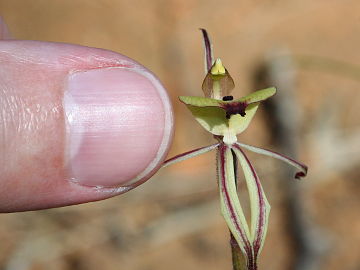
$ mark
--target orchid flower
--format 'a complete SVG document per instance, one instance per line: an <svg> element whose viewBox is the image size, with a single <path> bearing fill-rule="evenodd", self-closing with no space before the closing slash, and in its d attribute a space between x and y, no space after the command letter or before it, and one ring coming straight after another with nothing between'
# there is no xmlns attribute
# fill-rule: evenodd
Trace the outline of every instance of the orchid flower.
<svg viewBox="0 0 360 270"><path fill-rule="evenodd" d="M202 29L205 51L205 68L206 76L201 87L206 97L179 96L180 101L186 105L192 114L202 127L212 134L217 141L215 144L190 151L176 156L166 161L163 167L217 149L217 163L218 183L220 194L221 212L233 237L236 241L242 254L242 262L238 262L238 269L257 270L257 260L263 246L267 230L270 207L259 178L253 166L243 150L247 150L279 159L298 169L295 178L306 177L307 167L303 164L278 153L238 142L237 135L243 132L249 125L261 102L275 95L277 89L273 87L257 91L242 98L236 99L229 95L231 91L235 86L233 80L219 58L214 61L211 42L206 30ZM238 197L236 175L236 165L237 161L242 168L249 195L251 216L248 224Z"/></svg>

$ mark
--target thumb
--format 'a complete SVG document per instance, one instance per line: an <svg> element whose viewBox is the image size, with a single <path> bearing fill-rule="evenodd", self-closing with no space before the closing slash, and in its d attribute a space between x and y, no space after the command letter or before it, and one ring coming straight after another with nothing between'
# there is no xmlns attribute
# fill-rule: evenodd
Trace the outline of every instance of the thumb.
<svg viewBox="0 0 360 270"><path fill-rule="evenodd" d="M0 41L0 212L23 211L68 205L104 199L128 191L151 177L160 166L167 153L172 135L173 123L171 106L166 91L154 75L136 62L122 55L104 50L73 45L30 41L12 41Z"/></svg>

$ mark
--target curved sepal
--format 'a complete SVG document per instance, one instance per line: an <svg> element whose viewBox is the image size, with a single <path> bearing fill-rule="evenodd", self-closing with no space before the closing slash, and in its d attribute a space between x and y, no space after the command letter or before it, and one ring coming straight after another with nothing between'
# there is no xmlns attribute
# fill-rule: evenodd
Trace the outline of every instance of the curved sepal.
<svg viewBox="0 0 360 270"><path fill-rule="evenodd" d="M219 143L217 143L212 145L195 149L181 154L175 156L167 160L163 163L162 167L166 167L173 164L189 159L208 152L218 147Z"/></svg>
<svg viewBox="0 0 360 270"><path fill-rule="evenodd" d="M260 154L272 157L280 160L287 163L292 166L298 169L298 170L295 175L296 180L297 179L301 179L301 178L306 176L308 171L308 167L304 164L291 158L279 153L269 150L258 147L253 146L237 142L237 145L244 148L254 152Z"/></svg>

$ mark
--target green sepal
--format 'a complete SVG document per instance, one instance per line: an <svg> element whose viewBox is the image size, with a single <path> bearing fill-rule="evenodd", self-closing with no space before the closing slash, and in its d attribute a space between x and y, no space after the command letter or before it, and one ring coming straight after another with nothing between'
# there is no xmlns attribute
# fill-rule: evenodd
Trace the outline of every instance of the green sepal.
<svg viewBox="0 0 360 270"><path fill-rule="evenodd" d="M272 87L268 88L256 91L248 95L234 101L242 102L246 102L248 104L259 102L263 101L271 97L276 94L276 89L275 87Z"/></svg>
<svg viewBox="0 0 360 270"><path fill-rule="evenodd" d="M221 212L232 234L236 240L243 254L246 262L250 254L246 253L251 250L251 235L249 227L237 193L236 181L235 179L233 158L231 148L225 147L225 149L218 152L217 162L218 170L218 181L220 193L220 200Z"/></svg>
<svg viewBox="0 0 360 270"><path fill-rule="evenodd" d="M232 148L242 168L245 178L249 195L250 202L251 218L251 222L250 233L253 246L255 250L256 255L255 260L257 259L257 255L260 254L262 248L264 243L267 231L269 217L269 213L271 208L263 189L260 180L250 162L243 152L240 147L236 145L236 146Z"/></svg>

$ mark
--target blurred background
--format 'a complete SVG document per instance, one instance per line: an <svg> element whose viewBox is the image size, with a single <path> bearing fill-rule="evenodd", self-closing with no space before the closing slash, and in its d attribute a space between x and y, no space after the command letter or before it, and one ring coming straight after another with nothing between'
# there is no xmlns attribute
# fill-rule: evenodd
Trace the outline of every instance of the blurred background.
<svg viewBox="0 0 360 270"><path fill-rule="evenodd" d="M280 162L261 156L249 154L261 179L272 208L267 239L260 260L260 269L273 270L360 269L360 172L359 168L360 160L360 2L356 0L330 0L326 1L298 0L237 1L135 0L0 0L0 12L15 38L71 43L109 49L126 55L138 61L158 75L168 90L175 110L176 130L170 156L198 147L213 143L212 137L197 124L185 107L176 100L178 95L202 95L201 84L204 76L202 43L199 27L207 28L214 44L215 57L221 58L237 84L233 96L238 97L267 86L277 86L279 91L276 97L262 105L250 127L238 139L243 142L276 150L294 157L309 165L309 175L301 182L293 180L293 172ZM220 213L215 172L215 154L209 154L163 169L147 182L129 193L101 202L41 211L0 215L0 270L54 269L58 270L127 269L131 270L174 269L231 269L231 259L228 231ZM246 190L242 188L241 197L246 206Z"/></svg>

